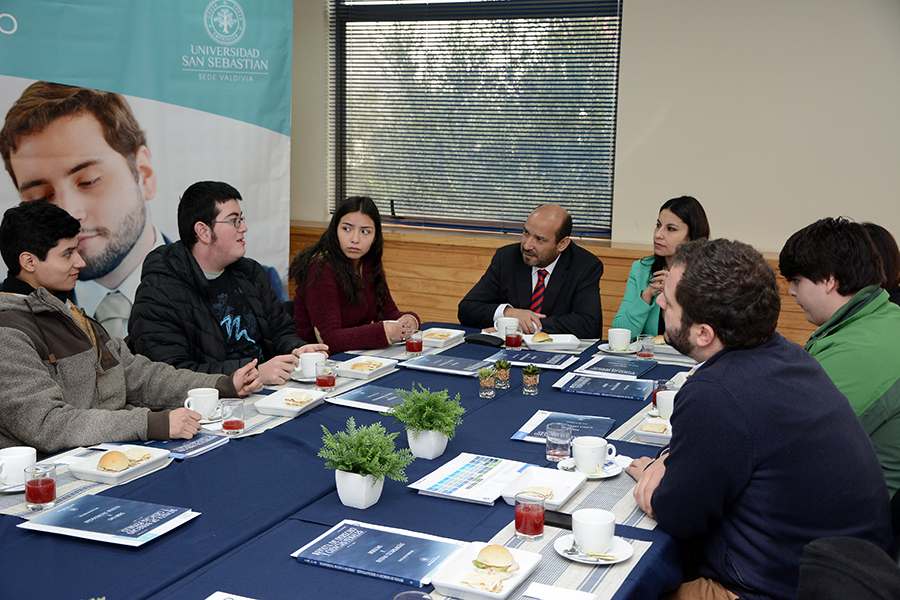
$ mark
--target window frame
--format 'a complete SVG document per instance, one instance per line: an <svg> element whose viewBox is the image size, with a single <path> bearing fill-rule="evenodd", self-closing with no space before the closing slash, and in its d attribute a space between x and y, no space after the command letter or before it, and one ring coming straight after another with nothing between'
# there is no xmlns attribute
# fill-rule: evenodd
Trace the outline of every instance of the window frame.
<svg viewBox="0 0 900 600"><path fill-rule="evenodd" d="M612 231L612 205L614 181L615 149L623 0L482 0L439 2L400 1L383 4L370 3L358 0L328 0L330 47L328 93L329 130L328 135L328 185L332 215L336 206L350 194L347 190L347 35L347 25L351 23L386 21L394 22L427 21L531 19L554 17L617 17L618 32L615 45L615 69L613 91L612 137L610 151L608 200L603 200L608 217L608 226L603 228L575 223L573 235L610 240ZM374 198L379 205L383 222L390 224L404 224L435 228L446 228L483 231L518 232L521 225L506 222L507 226L492 227L485 220L447 219L431 217L409 219L395 213L393 199ZM389 210L385 210L385 203L389 203Z"/></svg>

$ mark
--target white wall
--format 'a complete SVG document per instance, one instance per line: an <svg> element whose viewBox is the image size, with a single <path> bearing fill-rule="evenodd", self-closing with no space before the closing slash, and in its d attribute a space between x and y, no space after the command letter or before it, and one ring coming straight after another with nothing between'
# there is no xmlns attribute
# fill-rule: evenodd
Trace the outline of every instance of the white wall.
<svg viewBox="0 0 900 600"><path fill-rule="evenodd" d="M327 90L328 28L326 8L326 0L294 0L291 145L291 220L326 221L330 220L326 195L327 121Z"/></svg>
<svg viewBox="0 0 900 600"><path fill-rule="evenodd" d="M649 243L659 205L669 198L684 194L695 195L706 207L714 236L742 239L763 251L779 251L788 235L821 217L842 215L880 223L900 238L900 28L900 3L896 0L669 0L656 2L625 0L621 54L613 224L613 241Z"/></svg>
<svg viewBox="0 0 900 600"><path fill-rule="evenodd" d="M900 1L888 0L625 0L620 72L613 224L613 241L649 243L658 208L668 197L693 194L706 206L714 235L739 239L776 253L790 234L822 216L839 214L883 224L900 240L900 210L896 206L900 190ZM325 170L326 161L327 29L324 0L295 0L292 145L292 219L327 221Z"/></svg>

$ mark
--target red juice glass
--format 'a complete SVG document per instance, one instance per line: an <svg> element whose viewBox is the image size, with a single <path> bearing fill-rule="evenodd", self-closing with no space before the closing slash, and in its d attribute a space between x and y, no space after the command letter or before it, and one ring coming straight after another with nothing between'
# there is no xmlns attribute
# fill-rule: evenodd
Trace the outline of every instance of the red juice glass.
<svg viewBox="0 0 900 600"><path fill-rule="evenodd" d="M505 344L507 348L513 348L517 349L521 347L523 340L522 331L520 326L515 326L513 327L507 327L505 334Z"/></svg>
<svg viewBox="0 0 900 600"><path fill-rule="evenodd" d="M225 434L231 436L237 435L244 432L245 426L245 420L244 401L240 399L229 399L221 401L223 418L222 423L222 429Z"/></svg>
<svg viewBox="0 0 900 600"><path fill-rule="evenodd" d="M412 357L421 355L423 351L423 332L418 330L410 334L410 337L405 341L406 355Z"/></svg>
<svg viewBox="0 0 900 600"><path fill-rule="evenodd" d="M544 499L539 497L533 496L526 494L520 493L515 495L515 522L516 538L528 541L540 540L543 536L545 515Z"/></svg>
<svg viewBox="0 0 900 600"><path fill-rule="evenodd" d="M656 380L654 383L654 388L652 396L652 405L654 409L657 409L657 394L661 391L675 389L669 381L670 380Z"/></svg>
<svg viewBox="0 0 900 600"><path fill-rule="evenodd" d="M335 365L333 361L324 361L316 364L316 380L317 390L322 391L332 391L336 384L336 378Z"/></svg>
<svg viewBox="0 0 900 600"><path fill-rule="evenodd" d="M54 507L56 502L56 467L52 465L33 465L25 468L25 492L26 506L32 510L41 510Z"/></svg>

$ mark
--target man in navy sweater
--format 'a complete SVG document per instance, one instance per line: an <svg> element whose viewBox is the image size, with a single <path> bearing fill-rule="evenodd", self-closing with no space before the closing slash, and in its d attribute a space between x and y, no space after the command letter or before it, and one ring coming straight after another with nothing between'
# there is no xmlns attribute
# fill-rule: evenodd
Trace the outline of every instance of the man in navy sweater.
<svg viewBox="0 0 900 600"><path fill-rule="evenodd" d="M819 537L848 536L866 539L885 549L892 538L887 487L870 441L848 403L818 363L801 348L775 332L781 305L774 270L752 246L726 240L700 240L679 247L663 291L656 300L664 311L667 343L700 363L677 394L671 421L673 435L668 453L655 460L647 458L634 461L627 471L638 481L633 493L639 505L677 540L696 542L696 572L686 572L686 582L673 593L672 598L777 599L796 598L801 555L804 545Z"/></svg>

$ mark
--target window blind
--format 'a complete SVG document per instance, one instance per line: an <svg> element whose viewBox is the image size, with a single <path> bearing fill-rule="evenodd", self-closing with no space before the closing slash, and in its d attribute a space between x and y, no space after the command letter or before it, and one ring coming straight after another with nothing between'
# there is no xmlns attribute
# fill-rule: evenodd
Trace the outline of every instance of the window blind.
<svg viewBox="0 0 900 600"><path fill-rule="evenodd" d="M348 195L372 195L384 220L411 224L518 231L533 208L548 201L560 204L572 214L577 235L610 236L620 30L622 2L591 0L480 0L447 2L331 0L329 17L331 33L329 104L329 192L335 204Z"/></svg>

